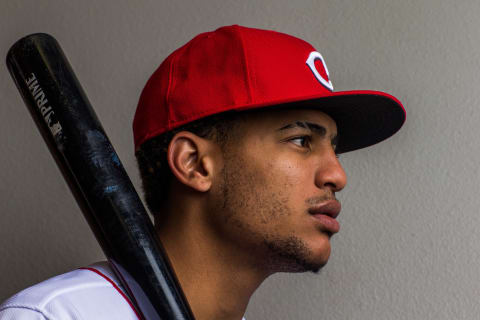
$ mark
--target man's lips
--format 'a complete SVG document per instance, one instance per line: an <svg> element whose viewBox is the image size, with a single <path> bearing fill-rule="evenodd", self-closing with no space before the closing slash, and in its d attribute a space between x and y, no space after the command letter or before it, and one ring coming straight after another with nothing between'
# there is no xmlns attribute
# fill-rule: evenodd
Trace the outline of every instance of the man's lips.
<svg viewBox="0 0 480 320"><path fill-rule="evenodd" d="M329 200L318 205L311 207L308 211L315 219L321 223L325 230L333 234L338 232L340 228L339 222L335 219L339 214L341 210L341 205L339 201L335 200Z"/></svg>
<svg viewBox="0 0 480 320"><path fill-rule="evenodd" d="M328 201L323 203L319 205L309 208L308 212L313 215L321 214L326 215L330 217L335 218L337 217L341 210L341 205L339 201L335 200L330 200Z"/></svg>

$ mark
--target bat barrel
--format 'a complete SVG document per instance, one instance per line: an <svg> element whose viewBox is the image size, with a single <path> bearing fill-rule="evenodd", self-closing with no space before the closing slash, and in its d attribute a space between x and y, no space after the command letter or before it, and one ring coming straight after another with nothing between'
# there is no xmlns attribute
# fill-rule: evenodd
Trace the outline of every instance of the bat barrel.
<svg viewBox="0 0 480 320"><path fill-rule="evenodd" d="M7 56L7 65L24 101L89 224L114 270L143 318L171 320L184 319L189 320L194 318L169 262L165 252L155 235L153 226L130 180L57 41L51 35L38 33L22 38L12 46Z"/></svg>

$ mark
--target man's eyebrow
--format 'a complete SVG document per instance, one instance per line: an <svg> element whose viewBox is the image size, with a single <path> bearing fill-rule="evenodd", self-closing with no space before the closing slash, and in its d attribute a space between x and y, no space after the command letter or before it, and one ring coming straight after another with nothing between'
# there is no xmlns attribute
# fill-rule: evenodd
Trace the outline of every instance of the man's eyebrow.
<svg viewBox="0 0 480 320"><path fill-rule="evenodd" d="M278 129L278 131L281 131L300 127L301 128L307 129L317 134L321 137L325 136L327 131L326 128L318 124L305 121L306 122L299 121L295 121L297 122L291 123ZM333 135L331 142L334 147L338 144L338 137L336 134L334 137Z"/></svg>
<svg viewBox="0 0 480 320"><path fill-rule="evenodd" d="M320 125L314 123L308 122L306 122L296 121L278 129L278 131L281 131L300 127L301 128L308 129L316 133L321 136L325 136L327 131L326 128Z"/></svg>

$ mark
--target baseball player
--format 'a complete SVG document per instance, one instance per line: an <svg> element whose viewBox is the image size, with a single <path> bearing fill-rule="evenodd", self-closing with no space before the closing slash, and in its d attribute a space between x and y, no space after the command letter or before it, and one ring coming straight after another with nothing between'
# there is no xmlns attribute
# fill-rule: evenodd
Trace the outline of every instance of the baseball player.
<svg viewBox="0 0 480 320"><path fill-rule="evenodd" d="M327 262L331 251L330 238L339 231L338 215L342 206L335 196L347 183L346 175L338 159L338 154L369 146L389 137L399 130L405 120L405 111L397 99L383 92L371 91L335 92L323 56L307 42L287 34L233 25L220 28L212 32L202 33L171 54L152 75L142 92L133 123L135 151L141 174L146 203L154 216L156 232L167 252L179 281L197 320L241 320L253 293L268 276L277 272L318 272ZM119 282L106 263L102 262L45 281L15 295L0 306L0 320L17 319L139 319Z"/></svg>

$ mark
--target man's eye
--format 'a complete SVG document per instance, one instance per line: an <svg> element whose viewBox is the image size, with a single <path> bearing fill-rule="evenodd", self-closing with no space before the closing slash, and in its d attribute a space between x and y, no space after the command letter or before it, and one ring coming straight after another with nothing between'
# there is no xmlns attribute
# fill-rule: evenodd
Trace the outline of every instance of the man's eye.
<svg viewBox="0 0 480 320"><path fill-rule="evenodd" d="M301 147L307 147L311 144L310 143L311 138L308 136L299 136L301 137L296 137L289 140L291 142Z"/></svg>

